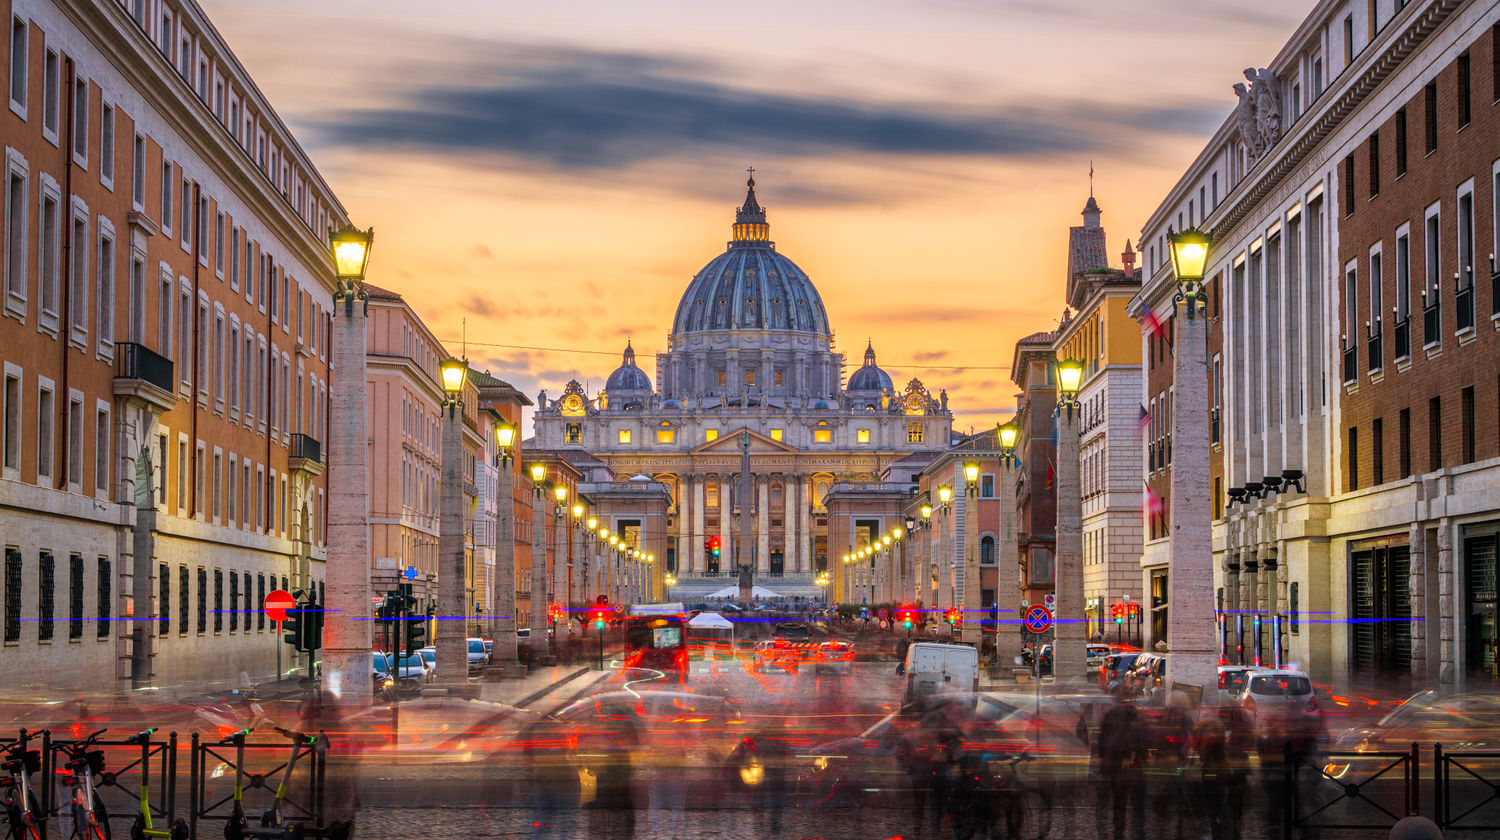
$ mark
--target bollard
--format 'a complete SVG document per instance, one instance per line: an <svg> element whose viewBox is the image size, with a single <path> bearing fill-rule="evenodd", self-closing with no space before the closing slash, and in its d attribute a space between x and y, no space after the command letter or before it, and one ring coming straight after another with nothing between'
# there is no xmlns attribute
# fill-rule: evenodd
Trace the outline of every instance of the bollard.
<svg viewBox="0 0 1500 840"><path fill-rule="evenodd" d="M1433 821L1425 817L1419 816L1408 816L1396 823L1391 830L1389 836L1390 840L1442 840L1444 834Z"/></svg>

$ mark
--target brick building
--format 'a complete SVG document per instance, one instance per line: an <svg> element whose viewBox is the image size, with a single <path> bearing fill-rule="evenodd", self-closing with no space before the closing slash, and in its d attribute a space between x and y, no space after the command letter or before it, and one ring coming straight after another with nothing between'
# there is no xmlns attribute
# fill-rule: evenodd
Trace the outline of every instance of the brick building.
<svg viewBox="0 0 1500 840"><path fill-rule="evenodd" d="M1024 601L1039 605L1054 588L1056 511L1055 486L1056 436L1056 358L1052 349L1056 332L1039 332L1017 341L1011 368L1011 379L1021 390L1014 422L1019 429L1015 452L1020 464L1014 471L1018 550Z"/></svg>
<svg viewBox="0 0 1500 840"><path fill-rule="evenodd" d="M1292 662L1339 686L1491 682L1495 679L1494 558L1500 454L1493 414L1497 396L1493 289L1482 277L1495 234L1497 31L1500 6L1493 2L1320 2L1265 69L1247 71L1240 103L1143 227L1146 278L1131 310L1146 326L1146 396L1154 407L1147 435L1148 487L1160 502L1148 524L1144 564L1153 564L1170 544L1172 500L1165 495L1174 442L1162 437L1174 407L1169 323L1157 330L1175 289L1166 248L1167 229L1199 225L1214 236L1208 271L1210 454L1215 563L1224 657L1232 661ZM1151 602L1166 592L1165 568L1148 567Z"/></svg>
<svg viewBox="0 0 1500 840"><path fill-rule="evenodd" d="M3 300L0 304L3 442L0 460L0 535L5 555L4 656L20 680L45 679L49 687L94 688L183 682L273 671L276 640L258 605L268 588L321 586L327 482L322 468L330 376L328 315L334 286L327 236L346 221L337 200L197 4L172 0L133 4L89 0L77 3L3 3L11 33L4 43L8 106L0 116L5 147Z"/></svg>

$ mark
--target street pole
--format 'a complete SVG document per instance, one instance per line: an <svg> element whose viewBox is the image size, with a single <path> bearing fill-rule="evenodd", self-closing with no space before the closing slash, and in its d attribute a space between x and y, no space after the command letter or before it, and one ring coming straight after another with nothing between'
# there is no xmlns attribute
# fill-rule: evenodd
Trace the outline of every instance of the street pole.
<svg viewBox="0 0 1500 840"><path fill-rule="evenodd" d="M997 565L995 646L998 661L1004 662L1000 657L1014 656L1022 650L1022 639L1019 621L1020 577L1017 537L1015 527L1017 514L1015 501L1014 470L1016 459L1014 452L1015 427L1010 423L1001 429L1001 452L999 482L1000 535L996 559Z"/></svg>
<svg viewBox="0 0 1500 840"><path fill-rule="evenodd" d="M516 614L514 525L515 487L512 456L509 447L502 447L496 455L497 477L497 494L496 551L491 613L494 643L491 668L503 675L507 669L515 670L519 666L517 629L520 623Z"/></svg>
<svg viewBox="0 0 1500 840"><path fill-rule="evenodd" d="M547 595L549 578L545 554L546 527L544 490L545 468L536 464L532 470L533 486L531 509L531 538L530 623L531 629L529 643L530 654L533 665L545 664L545 660L550 656L550 646L548 634L548 622Z"/></svg>
<svg viewBox="0 0 1500 840"><path fill-rule="evenodd" d="M463 451L464 406L462 398L464 380L460 378L455 389L447 390L441 428L441 477L439 491L439 572L437 584L438 613L442 618L436 628L437 661L444 663L438 680L451 689L467 684L468 638L468 615L472 601L467 597L466 586L467 565L464 546ZM461 366L463 374L467 372L467 365L456 360L444 362L444 389L451 388L450 374ZM406 605L403 597L402 613L404 622ZM404 639L398 638L398 649Z"/></svg>
<svg viewBox="0 0 1500 840"><path fill-rule="evenodd" d="M1079 411L1076 400L1066 399L1059 402L1057 413L1056 510L1055 584L1056 606L1054 616L1053 675L1059 682L1083 680L1086 675L1086 633L1084 613L1081 522L1082 509L1079 462Z"/></svg>
<svg viewBox="0 0 1500 840"><path fill-rule="evenodd" d="M982 624L983 606L981 602L980 576L977 552L978 515L979 501L976 471L975 479L966 481L964 540L964 583L959 615L962 641L973 644L977 649L982 647Z"/></svg>

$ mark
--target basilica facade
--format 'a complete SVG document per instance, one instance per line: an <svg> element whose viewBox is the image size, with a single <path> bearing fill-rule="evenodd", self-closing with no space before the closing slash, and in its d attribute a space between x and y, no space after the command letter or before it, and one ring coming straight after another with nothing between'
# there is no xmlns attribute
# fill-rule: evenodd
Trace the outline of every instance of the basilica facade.
<svg viewBox="0 0 1500 840"><path fill-rule="evenodd" d="M576 379L556 399L540 394L535 413L535 443L541 450L582 451L605 463L619 480L644 476L664 484L670 494L665 559L684 596L741 566L753 564L760 578L781 579L788 593L809 586L817 571L847 548L829 548L826 496L836 482L881 482L892 463L913 454L946 450L953 423L945 393L935 397L914 377L900 390L878 365L872 344L865 349L862 365L844 381L844 355L837 350L824 302L807 274L775 247L751 179L727 248L693 277L677 306L666 351L657 355L654 378L639 366L628 343L620 366L609 375L602 390L591 395ZM742 458L748 448L752 533L739 542ZM716 559L706 547L718 535L723 553Z"/></svg>

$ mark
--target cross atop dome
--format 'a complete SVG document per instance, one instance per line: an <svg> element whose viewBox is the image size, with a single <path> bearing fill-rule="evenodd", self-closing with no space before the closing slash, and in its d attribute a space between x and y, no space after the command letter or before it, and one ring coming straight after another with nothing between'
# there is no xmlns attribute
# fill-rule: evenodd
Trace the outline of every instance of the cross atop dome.
<svg viewBox="0 0 1500 840"><path fill-rule="evenodd" d="M769 228L765 210L758 202L755 192L754 170L751 166L747 171L747 193L744 202L737 212L733 232L733 243L769 243Z"/></svg>

